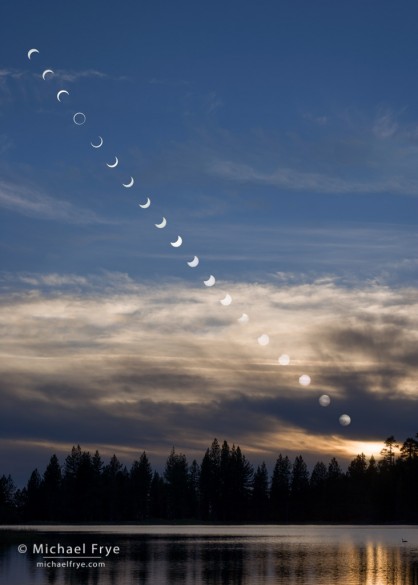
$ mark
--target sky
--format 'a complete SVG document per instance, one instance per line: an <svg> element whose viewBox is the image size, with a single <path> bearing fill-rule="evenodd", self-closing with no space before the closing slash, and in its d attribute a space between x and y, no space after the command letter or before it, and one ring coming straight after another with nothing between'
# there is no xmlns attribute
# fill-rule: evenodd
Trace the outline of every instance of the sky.
<svg viewBox="0 0 418 585"><path fill-rule="evenodd" d="M336 456L343 467L359 452L378 455L389 434L402 441L418 432L417 342L418 98L418 7L415 2L295 0L180 2L127 0L118 3L9 0L0 9L0 470L23 484L35 466L42 471L54 451L62 460L75 443L109 458L114 452L128 465L145 449L154 467L161 469L172 447L200 460L213 438L239 444L251 462L272 465L280 452L292 458L301 453L309 464ZM86 123L77 126L72 117L82 111ZM317 401L325 393L332 400L326 408ZM309 386L299 384L301 374L311 377ZM340 425L341 414L350 416L351 425ZM283 353L291 359L287 366L277 362ZM213 287L204 285L211 274L217 280ZM197 268L186 265L196 256L200 259ZM242 314L250 316L247 324L237 321ZM181 236L182 246L169 245ZM166 217L167 226L155 228Z"/></svg>

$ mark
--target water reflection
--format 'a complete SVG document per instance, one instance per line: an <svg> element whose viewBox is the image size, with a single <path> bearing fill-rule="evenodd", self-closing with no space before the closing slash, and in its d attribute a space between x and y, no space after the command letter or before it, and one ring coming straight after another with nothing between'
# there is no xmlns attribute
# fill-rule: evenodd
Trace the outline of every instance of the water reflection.
<svg viewBox="0 0 418 585"><path fill-rule="evenodd" d="M360 527L349 532L343 528L317 528L291 527L271 532L258 528L251 537L251 529L239 537L239 528L235 535L206 534L204 529L188 534L187 529L177 535L157 534L107 534L103 532L89 533L40 531L36 532L0 531L0 582L9 585L121 585L268 585L283 583L290 585L331 585L343 583L349 585L418 585L418 548L413 546L414 538L409 539L411 544L405 547L392 534L383 534L387 529L366 531ZM121 554L107 558L105 567L75 568L57 568L37 567L42 555L33 553L32 544L41 542L74 547L85 541L88 549L93 542L104 545L120 546ZM17 545L24 542L28 547L27 555L18 554Z"/></svg>

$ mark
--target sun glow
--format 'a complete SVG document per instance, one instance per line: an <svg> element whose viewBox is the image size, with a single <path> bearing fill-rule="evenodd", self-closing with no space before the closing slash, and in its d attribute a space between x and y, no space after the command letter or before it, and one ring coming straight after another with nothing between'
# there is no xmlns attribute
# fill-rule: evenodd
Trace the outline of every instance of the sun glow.
<svg viewBox="0 0 418 585"><path fill-rule="evenodd" d="M384 447L384 442L363 441L347 441L347 452L352 453L354 456L358 454L364 453L367 457L371 457L372 455L376 458L380 457L380 453Z"/></svg>

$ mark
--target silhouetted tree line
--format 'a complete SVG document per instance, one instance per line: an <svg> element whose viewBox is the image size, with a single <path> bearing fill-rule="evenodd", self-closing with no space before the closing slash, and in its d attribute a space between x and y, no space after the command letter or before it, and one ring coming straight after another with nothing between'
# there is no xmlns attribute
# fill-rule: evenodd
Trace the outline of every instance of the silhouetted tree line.
<svg viewBox="0 0 418 585"><path fill-rule="evenodd" d="M114 454L106 466L97 450L93 455L74 446L61 467L56 454L52 456L42 476L36 468L23 489L17 489L10 475L0 477L0 522L110 522L168 520L239 522L375 522L418 522L418 432L415 438L407 438L400 447L392 436L387 439L378 462L372 456L369 461L363 453L355 457L344 473L335 457L326 465L321 461L315 464L310 474L301 454L292 463L287 456L279 455L270 478L265 462L254 468L237 445L230 447L225 440L221 446L216 438L205 453L200 465L195 460L189 464L185 455L172 449L162 475L153 470L145 452L127 469Z"/></svg>

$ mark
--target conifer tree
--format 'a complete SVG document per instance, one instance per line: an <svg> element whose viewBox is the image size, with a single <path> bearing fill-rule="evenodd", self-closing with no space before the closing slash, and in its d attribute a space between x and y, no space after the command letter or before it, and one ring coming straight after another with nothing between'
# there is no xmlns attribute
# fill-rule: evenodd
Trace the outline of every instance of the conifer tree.
<svg viewBox="0 0 418 585"><path fill-rule="evenodd" d="M187 497L188 493L188 466L185 454L175 452L174 446L166 462L164 476L167 486L167 494L168 516L171 519L182 519L188 517L189 514Z"/></svg>
<svg viewBox="0 0 418 585"><path fill-rule="evenodd" d="M280 453L274 467L271 483L270 492L270 506L272 519L276 521L288 521L289 517L290 478L291 474L291 466L289 458L287 456L283 457Z"/></svg>
<svg viewBox="0 0 418 585"><path fill-rule="evenodd" d="M261 466L258 466L254 474L252 494L251 501L252 519L263 522L269 519L269 508L268 471L265 462L262 462Z"/></svg>
<svg viewBox="0 0 418 585"><path fill-rule="evenodd" d="M61 519L62 493L62 474L60 465L56 454L53 453L43 475L42 486L42 494L44 502L44 520L57 520Z"/></svg>
<svg viewBox="0 0 418 585"><path fill-rule="evenodd" d="M138 461L133 462L130 472L130 490L131 508L134 518L139 520L143 520L149 517L150 511L150 495L152 476L152 469L145 451L141 455Z"/></svg>

